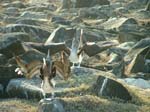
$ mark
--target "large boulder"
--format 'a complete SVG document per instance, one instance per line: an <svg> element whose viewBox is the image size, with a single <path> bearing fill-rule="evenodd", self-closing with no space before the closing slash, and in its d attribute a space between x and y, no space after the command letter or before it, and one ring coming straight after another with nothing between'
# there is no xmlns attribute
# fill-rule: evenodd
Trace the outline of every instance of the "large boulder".
<svg viewBox="0 0 150 112"><path fill-rule="evenodd" d="M40 26L44 24L47 24L48 22L48 20L40 19L24 18L19 18L21 19L18 19L14 22L17 24L23 24L36 26Z"/></svg>
<svg viewBox="0 0 150 112"><path fill-rule="evenodd" d="M21 8L25 8L26 7L24 3L23 5L23 2L19 1L13 1L6 3L1 6L6 7L12 7Z"/></svg>
<svg viewBox="0 0 150 112"><path fill-rule="evenodd" d="M149 80L145 80L140 78L134 79L136 78L127 78L123 79L120 79L129 85L135 86L139 88L146 89L150 89L150 81Z"/></svg>
<svg viewBox="0 0 150 112"><path fill-rule="evenodd" d="M143 72L144 73L149 73L150 69L149 67L150 61L149 63L150 57L150 47L146 47L146 48L140 50L142 51L135 56L127 67L127 72L128 74L133 73Z"/></svg>
<svg viewBox="0 0 150 112"><path fill-rule="evenodd" d="M18 8L14 7L9 7L5 9L4 14L7 14L9 16L15 16L13 17L18 16L19 16L19 12ZM14 12L15 12L15 13L14 14Z"/></svg>
<svg viewBox="0 0 150 112"><path fill-rule="evenodd" d="M9 80L13 78L17 78L18 77L16 73L15 74L15 70L17 66L13 65L0 65L0 82L5 88L7 85Z"/></svg>
<svg viewBox="0 0 150 112"><path fill-rule="evenodd" d="M44 40L49 37L50 33L50 32L44 29L37 26L28 25L22 24L9 24L11 25L7 25L6 27L3 27L3 31L1 32L5 33L20 32L24 32L30 34L33 39L33 41L37 41L42 42L40 41Z"/></svg>
<svg viewBox="0 0 150 112"><path fill-rule="evenodd" d="M7 63L7 59L5 55L1 54L0 55L0 65L5 65Z"/></svg>
<svg viewBox="0 0 150 112"><path fill-rule="evenodd" d="M26 33L20 32L14 32L12 33L7 33L2 35L0 39L5 39L6 40L11 38L15 38L19 40L24 41L26 42L30 40L31 37Z"/></svg>
<svg viewBox="0 0 150 112"><path fill-rule="evenodd" d="M10 58L14 55L12 54L17 54L15 55L20 54L21 54L25 52L25 50L20 41L21 40L19 40L16 38L9 37L7 38L0 38L0 53L4 54L7 58Z"/></svg>
<svg viewBox="0 0 150 112"><path fill-rule="evenodd" d="M45 43L45 45L49 44L53 42L57 43L60 42L64 42L65 41L73 38L75 33L75 29L67 29L63 27L59 27L53 31Z"/></svg>
<svg viewBox="0 0 150 112"><path fill-rule="evenodd" d="M48 18L48 14L40 13L42 12L36 12L26 11L24 12L18 17L23 18L27 18L30 19L28 18L37 19L47 19Z"/></svg>
<svg viewBox="0 0 150 112"><path fill-rule="evenodd" d="M137 42L149 36L150 34L148 30L148 29L145 28L144 30L143 27L141 27L135 24L125 24L119 27L119 34L118 39L120 43L132 41L135 42Z"/></svg>
<svg viewBox="0 0 150 112"><path fill-rule="evenodd" d="M94 7L90 8L84 8L80 9L79 14L78 13L79 17L84 18L89 18L96 19L94 18L104 19L108 19L109 16L106 14L108 14L108 10L104 10L106 9L102 10L98 7Z"/></svg>
<svg viewBox="0 0 150 112"><path fill-rule="evenodd" d="M117 98L121 99L125 101L129 101L132 100L132 97L129 92L122 84L118 82L113 79L108 78L104 76L99 76L96 82L93 86L93 90L96 95L101 96L101 95L104 96L112 98L116 97Z"/></svg>
<svg viewBox="0 0 150 112"><path fill-rule="evenodd" d="M62 4L62 8L78 8L87 7L91 7L97 5L108 5L111 3L107 0L91 0L93 1L89 0L63 0Z"/></svg>
<svg viewBox="0 0 150 112"><path fill-rule="evenodd" d="M38 111L36 112L65 112L62 102L60 99L44 99L40 100L38 107Z"/></svg>
<svg viewBox="0 0 150 112"><path fill-rule="evenodd" d="M150 47L150 38L149 37L144 39L143 39L136 43L128 52L126 56L126 58L131 58L132 59L138 54L145 49L145 48ZM150 58L148 54L147 56Z"/></svg>
<svg viewBox="0 0 150 112"><path fill-rule="evenodd" d="M42 89L40 88L41 80L39 79L30 79L32 80L22 78L20 79L12 79L10 80L6 89L6 91L9 97L16 97L30 99L39 99L43 98Z"/></svg>
<svg viewBox="0 0 150 112"><path fill-rule="evenodd" d="M70 25L71 23L71 21L70 21L58 16L54 16L51 18L51 22L58 24L66 25Z"/></svg>
<svg viewBox="0 0 150 112"><path fill-rule="evenodd" d="M107 19L109 20L105 22L101 25L106 29L117 29L121 26L125 25L126 24L138 24L136 20L133 18L127 18L123 17L121 18L113 18Z"/></svg>

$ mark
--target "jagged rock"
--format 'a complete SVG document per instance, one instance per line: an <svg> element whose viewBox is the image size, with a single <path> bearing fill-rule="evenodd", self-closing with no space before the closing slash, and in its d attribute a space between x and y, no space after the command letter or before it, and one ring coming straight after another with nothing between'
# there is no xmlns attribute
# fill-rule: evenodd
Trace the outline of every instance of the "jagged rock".
<svg viewBox="0 0 150 112"><path fill-rule="evenodd" d="M100 10L100 9L96 7L91 7L93 8L84 8L80 9L79 14L78 13L79 17L86 18L90 18L94 19L95 18L104 19L108 19L107 13L105 13L106 11L104 13L104 10Z"/></svg>
<svg viewBox="0 0 150 112"><path fill-rule="evenodd" d="M30 19L28 18L37 19L47 19L48 17L48 15L40 12L36 12L26 11L24 12L18 17L23 18L27 18Z"/></svg>
<svg viewBox="0 0 150 112"><path fill-rule="evenodd" d="M75 29L70 29L72 28L68 29L67 29L63 27L59 27L53 31L45 43L45 45L46 45L53 42L57 43L60 42L64 42L65 41L73 38L75 33Z"/></svg>
<svg viewBox="0 0 150 112"><path fill-rule="evenodd" d="M124 57L127 52L135 45L135 42L127 42L123 43L118 45L119 46L113 47L108 50L110 54L110 61L109 59L108 64L113 63L120 61L121 61L122 57Z"/></svg>
<svg viewBox="0 0 150 112"><path fill-rule="evenodd" d="M3 27L3 32L6 33L19 32L23 32L27 33L33 37L33 40L40 41L41 43L42 40L47 38L50 34L50 32L45 30L46 29L43 29L37 26L28 25L22 24L9 24L11 25L7 25L6 27Z"/></svg>
<svg viewBox="0 0 150 112"><path fill-rule="evenodd" d="M128 101L132 100L132 98L129 92L122 84L118 82L113 79L108 78L103 76L99 76L96 82L97 83L93 85L93 90L96 95L100 96L103 95L101 96L106 96L111 98L115 97L123 100Z"/></svg>
<svg viewBox="0 0 150 112"><path fill-rule="evenodd" d="M40 79L29 79L31 80L22 78L20 79L11 79L6 89L6 91L9 97L16 97L30 99L39 99L43 98L42 91L40 87L41 81Z"/></svg>
<svg viewBox="0 0 150 112"><path fill-rule="evenodd" d="M16 40L19 39L17 40L28 42L31 38L27 33L19 32L15 32L11 33L7 33L2 35L1 39L4 38L5 39L16 38Z"/></svg>
<svg viewBox="0 0 150 112"><path fill-rule="evenodd" d="M150 69L149 66L150 61L149 63L150 57L150 46L143 49L140 49L140 53L137 54L130 63L127 68L127 72L128 74L132 73L136 73L141 72L148 73Z"/></svg>
<svg viewBox="0 0 150 112"><path fill-rule="evenodd" d="M138 24L136 20L132 18L127 18L123 17L125 18L121 17L123 18L112 18L102 24L102 26L106 29L119 29L117 28L124 26L122 25L131 24Z"/></svg>
<svg viewBox="0 0 150 112"><path fill-rule="evenodd" d="M19 16L19 12L18 8L14 7L7 7L9 8L5 9L4 14L7 14L9 16L15 16L13 17L18 16ZM14 12L15 12L15 13L14 14Z"/></svg>
<svg viewBox="0 0 150 112"><path fill-rule="evenodd" d="M38 5L34 6L31 6L24 9L24 11L34 11L39 12L50 11L54 11L58 8L54 5L52 4L43 4L39 6Z"/></svg>
<svg viewBox="0 0 150 112"><path fill-rule="evenodd" d="M118 44L116 42L102 41L101 42L93 43L86 44L83 48L82 48L87 55L90 56L90 57L102 52L112 47L112 46L116 46Z"/></svg>
<svg viewBox="0 0 150 112"><path fill-rule="evenodd" d="M113 65L112 66L112 71L111 71L116 77L120 78L124 78L125 76L125 63L123 59L122 58L124 57L120 57L120 61L117 63Z"/></svg>
<svg viewBox="0 0 150 112"><path fill-rule="evenodd" d="M72 69L71 73L77 75L78 76L79 74L79 76L84 74L89 75L93 74L93 75L98 73L103 72L95 69L83 67L76 67Z"/></svg>
<svg viewBox="0 0 150 112"><path fill-rule="evenodd" d="M8 24L11 24L15 22L13 21L15 21L19 18L17 17L5 16L4 15L3 20L4 22Z"/></svg>
<svg viewBox="0 0 150 112"><path fill-rule="evenodd" d="M0 65L5 65L7 63L7 59L6 56L5 56L2 54L0 54Z"/></svg>
<svg viewBox="0 0 150 112"><path fill-rule="evenodd" d="M17 24L25 24L29 25L40 26L44 24L47 24L48 22L48 20L35 19L27 18L20 18L22 19L18 19L14 22Z"/></svg>
<svg viewBox="0 0 150 112"><path fill-rule="evenodd" d="M2 98L4 93L4 88L2 84L0 84L0 98Z"/></svg>
<svg viewBox="0 0 150 112"><path fill-rule="evenodd" d="M55 16L54 15L51 19L51 23L52 22L59 24L66 25L70 25L71 22L61 17Z"/></svg>
<svg viewBox="0 0 150 112"><path fill-rule="evenodd" d="M62 102L60 99L44 99L40 100L38 107L38 111L36 112L65 112Z"/></svg>
<svg viewBox="0 0 150 112"><path fill-rule="evenodd" d="M136 43L128 52L126 56L126 58L131 58L132 59L138 54L145 49L145 48L150 47L150 38L149 37L144 39L143 39ZM148 58L150 58L149 55L148 56L147 54Z"/></svg>
<svg viewBox="0 0 150 112"><path fill-rule="evenodd" d="M17 78L17 74L15 72L16 66L14 65L0 65L0 83L5 87L6 87L9 80L13 78Z"/></svg>
<svg viewBox="0 0 150 112"><path fill-rule="evenodd" d="M2 6L5 7L12 7L21 8L25 8L26 6L22 3L24 2L18 1L14 1L12 2L11 0L11 2L3 4Z"/></svg>
<svg viewBox="0 0 150 112"><path fill-rule="evenodd" d="M132 74L131 77L135 79L140 79L138 78L146 80L150 80L150 72L146 73L140 73ZM150 67L150 62L149 64L149 69Z"/></svg>
<svg viewBox="0 0 150 112"><path fill-rule="evenodd" d="M87 7L91 7L97 5L107 5L111 3L107 0L91 0L93 1L89 0L63 0L62 4L62 8L76 8Z"/></svg>
<svg viewBox="0 0 150 112"><path fill-rule="evenodd" d="M150 14L149 11L145 10L139 10L135 11L135 12L131 14L131 16L137 19L149 19L150 18Z"/></svg>
<svg viewBox="0 0 150 112"><path fill-rule="evenodd" d="M140 78L137 79L133 78L127 78L123 79L119 79L121 80L128 84L128 85L132 85L137 87L145 89L149 89L150 87L150 81L149 80L145 80Z"/></svg>
<svg viewBox="0 0 150 112"><path fill-rule="evenodd" d="M139 25L130 24L126 24L124 25L119 27L119 34L118 39L120 43L132 41L135 42L141 41L140 40L145 38L149 36L150 33L149 33L148 29L142 29L144 28L137 26Z"/></svg>
<svg viewBox="0 0 150 112"><path fill-rule="evenodd" d="M11 38L7 37L9 38L1 38L0 41L0 53L4 54L7 58L11 58L13 55L14 52L17 56L17 54L21 54L25 52L25 50L22 45L20 41L21 40L19 40L16 38Z"/></svg>
<svg viewBox="0 0 150 112"><path fill-rule="evenodd" d="M71 45L72 40L75 36L76 29L70 28L58 27L58 28L54 30L45 43L45 45L46 45L53 42L57 43L59 42L63 42L65 41L68 46L72 46ZM104 41L106 40L103 33L96 31L87 30L83 30L83 43L86 42L91 42Z"/></svg>
<svg viewBox="0 0 150 112"><path fill-rule="evenodd" d="M141 0L143 1L139 0L133 0L129 2L128 2L126 6L126 8L131 9L129 10L134 9L138 9L142 8L146 5L149 0Z"/></svg>

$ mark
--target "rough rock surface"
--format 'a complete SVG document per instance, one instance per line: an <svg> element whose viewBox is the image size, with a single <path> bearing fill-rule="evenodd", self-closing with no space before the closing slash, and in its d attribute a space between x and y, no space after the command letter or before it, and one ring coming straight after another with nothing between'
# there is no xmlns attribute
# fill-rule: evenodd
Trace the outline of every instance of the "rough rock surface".
<svg viewBox="0 0 150 112"><path fill-rule="evenodd" d="M114 97L119 98L123 100L128 101L132 99L132 98L128 90L120 83L114 80L103 76L99 76L97 80L95 85L93 87L94 90L97 95L99 96L103 95L101 96L106 96L112 98Z"/></svg>

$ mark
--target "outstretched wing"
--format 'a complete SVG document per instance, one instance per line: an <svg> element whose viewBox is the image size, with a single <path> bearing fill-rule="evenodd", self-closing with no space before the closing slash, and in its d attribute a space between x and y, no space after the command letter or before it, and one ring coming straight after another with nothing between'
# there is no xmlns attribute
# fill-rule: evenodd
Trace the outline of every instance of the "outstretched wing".
<svg viewBox="0 0 150 112"><path fill-rule="evenodd" d="M15 56L15 59L17 63L20 68L21 69L18 69L17 67L16 71L17 72L20 72L21 70L22 74L23 72L26 78L31 78L36 75L39 75L40 73L40 69L42 66L42 62L38 60L31 61L30 63L24 63L26 62L19 57L20 56ZM17 69L19 70L20 71L17 71Z"/></svg>

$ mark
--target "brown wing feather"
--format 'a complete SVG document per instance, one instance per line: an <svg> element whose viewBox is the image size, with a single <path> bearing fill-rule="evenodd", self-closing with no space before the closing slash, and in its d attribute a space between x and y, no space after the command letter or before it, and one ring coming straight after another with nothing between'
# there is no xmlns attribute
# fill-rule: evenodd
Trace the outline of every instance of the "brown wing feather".
<svg viewBox="0 0 150 112"><path fill-rule="evenodd" d="M25 77L30 78L31 78L37 74L38 73L40 73L40 69L42 65L42 62L38 60L31 61L30 63L25 63L19 56L15 56L15 59L18 65L21 69L21 71L22 69L25 74Z"/></svg>

